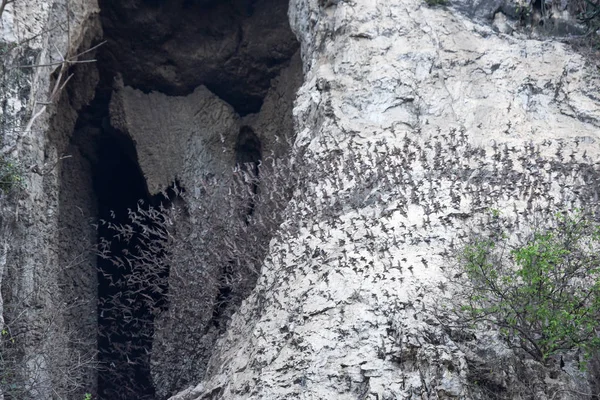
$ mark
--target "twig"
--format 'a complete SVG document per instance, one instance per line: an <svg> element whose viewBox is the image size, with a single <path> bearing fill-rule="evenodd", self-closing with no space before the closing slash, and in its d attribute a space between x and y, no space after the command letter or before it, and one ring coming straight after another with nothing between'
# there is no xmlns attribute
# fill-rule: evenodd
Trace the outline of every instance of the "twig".
<svg viewBox="0 0 600 400"><path fill-rule="evenodd" d="M108 42L105 40L94 46L89 49L86 50L76 55L75 57L78 57L82 55L97 49L98 48Z"/></svg>
<svg viewBox="0 0 600 400"><path fill-rule="evenodd" d="M32 165L29 169L30 171L42 176L46 175L56 167L60 161L73 157L70 155L64 155L59 158L51 165L46 164L46 163L41 167L36 164Z"/></svg>
<svg viewBox="0 0 600 400"><path fill-rule="evenodd" d="M106 40L72 57L63 57L61 53L63 61L47 64L40 64L33 66L27 66L30 67L37 67L61 65L60 72L48 101L40 102L34 101L34 110L36 105L44 105L39 111L35 113L29 121L25 129L25 133L29 132L34 123L45 111L48 105L52 104L57 98L73 75L74 74L69 75L62 83L62 77L66 71L70 66L75 64L95 62L97 60L84 60L78 61L77 58L84 54L94 50L106 43Z"/></svg>
<svg viewBox="0 0 600 400"><path fill-rule="evenodd" d="M67 8L67 51L64 56L57 47L53 44L62 61L47 64L25 65L15 66L18 68L38 68L45 67L60 66L60 70L51 92L49 99L42 102L34 101L33 108L34 112L27 124L24 130L24 134L28 133L37 119L46 111L48 105L53 104L57 99L59 95L73 76L71 73L63 82L63 77L71 66L75 64L95 62L95 59L77 61L81 56L95 50L107 42L104 41L92 47L73 56L70 56L71 48L70 15L70 2L67 0L66 4ZM15 1L13 0L3 0L0 4L0 18L6 5ZM35 113L35 109L37 105L43 106Z"/></svg>
<svg viewBox="0 0 600 400"><path fill-rule="evenodd" d="M49 67L62 65L63 63L67 63L71 65L76 64L94 62L98 61L94 59L90 59L92 60L70 61L71 60L59 61L55 62L46 64L35 64L29 65L23 64L14 66L10 69L19 68L36 68Z"/></svg>

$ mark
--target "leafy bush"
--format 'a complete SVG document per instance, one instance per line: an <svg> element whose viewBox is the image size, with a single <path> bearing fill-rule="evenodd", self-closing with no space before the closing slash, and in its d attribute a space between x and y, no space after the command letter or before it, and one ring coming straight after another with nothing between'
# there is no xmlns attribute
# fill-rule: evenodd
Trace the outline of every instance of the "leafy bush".
<svg viewBox="0 0 600 400"><path fill-rule="evenodd" d="M527 237L519 239L511 237L498 228L486 236L477 236L468 241L459 253L462 289L457 310L462 317L473 323L484 321L496 325L511 344L524 350L538 361L545 362L551 356L565 351L580 349L587 357L600 348L600 224L581 214L555 216L547 228L535 231Z"/></svg>

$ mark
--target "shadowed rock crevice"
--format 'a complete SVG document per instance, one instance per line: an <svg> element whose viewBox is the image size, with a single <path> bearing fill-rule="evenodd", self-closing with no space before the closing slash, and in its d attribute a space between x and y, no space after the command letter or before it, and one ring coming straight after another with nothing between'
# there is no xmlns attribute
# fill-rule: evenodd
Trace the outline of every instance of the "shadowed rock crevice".
<svg viewBox="0 0 600 400"><path fill-rule="evenodd" d="M239 131L235 149L236 168L249 173L248 179L253 182L246 182L249 191L256 195L259 189L259 166L262 160L261 151L262 147L260 139L249 126L242 126ZM231 263L224 267L218 280L218 291L212 312L212 318L211 323L216 329L221 329L226 325L231 307L236 305L244 294L240 294L237 285L231 283L236 281L234 272L237 268ZM249 225L249 219L254 213L256 206L251 198L247 203L241 207L241 217L246 225ZM253 286L254 282L249 285Z"/></svg>
<svg viewBox="0 0 600 400"><path fill-rule="evenodd" d="M262 160L262 144L258 136L250 126L242 126L238 135L236 145L236 165L237 167L250 173L250 179L255 178L257 181L248 183L251 187L249 188L252 193L257 194L259 187L259 171ZM247 212L245 216L246 220L253 214L255 204L252 203L248 205Z"/></svg>
<svg viewBox="0 0 600 400"><path fill-rule="evenodd" d="M239 132L236 145L236 163L240 165L252 164L257 167L262 158L261 152L262 146L259 138L251 127L247 126L242 126ZM258 174L258 169L256 169L254 173Z"/></svg>
<svg viewBox="0 0 600 400"><path fill-rule="evenodd" d="M241 115L259 111L270 85L270 81L278 75L284 65L298 49L298 44L289 26L287 18L287 1L277 0L243 0L209 1L178 0L172 1L128 0L115 2L106 0L100 1L107 44L108 65L111 70L123 74L124 84L146 92L157 91L173 96L183 96L192 93L196 87L203 85L232 106Z"/></svg>
<svg viewBox="0 0 600 400"><path fill-rule="evenodd" d="M149 364L154 328L154 320L157 310L165 306L168 274L168 266L157 270L155 276L138 276L136 264L125 260L140 256L140 248L144 243L140 230L134 230L128 239L116 235L120 232L114 226L130 224L129 211L141 207L157 206L162 199L161 195L150 196L138 163L135 146L129 137L111 127L108 121L108 104L111 91L104 78L97 88L95 99L80 112L70 146L70 153L85 169L79 168L79 180L69 179L73 186L63 188L65 195L84 191L97 204L93 205L98 223L97 235L101 254L95 262L97 269L97 288L98 396L102 399L154 399L154 393ZM65 171L63 179L69 177Z"/></svg>
<svg viewBox="0 0 600 400"><path fill-rule="evenodd" d="M69 274L73 287L85 287L85 293L96 293L87 306L95 310L87 323L90 339L84 350L97 355L100 369L89 374L87 387L97 399L164 399L201 378L216 338L226 330L227 322L255 278L240 276L240 263L207 265L192 260L193 249L175 249L173 256L182 261L170 268L165 260L164 238L142 237L142 226L166 235L152 218L142 221L127 239L115 227L131 224L131 210L168 205L161 193L175 182L191 190L186 199L177 199L182 210L200 207L211 202L195 198L205 179L230 179L235 167L250 168L256 178L263 154L274 158L283 155L293 135L292 112L293 99L301 79L299 48L287 21L287 2L271 0L251 1L147 1L101 2L101 19L107 43L95 53L96 64L81 64L93 70L93 74L76 74L82 78L69 87L69 100L75 99L86 75L95 77L95 94L91 103L72 115L76 127L65 145L69 157L63 161L61 178L62 240L65 254L79 253L80 239L85 233L88 247L98 246L103 257L88 256L89 274ZM174 228L177 233L188 229L191 235L203 235L206 228L183 211ZM142 251L153 249L157 264L132 262ZM242 224L256 211L252 201L235 214ZM259 193L258 181L251 179L251 193ZM168 274L175 266L182 275L178 280ZM193 300L185 288L194 281ZM243 279L244 289L234 282ZM216 204L227 204L217 198ZM97 222L97 231L90 227Z"/></svg>

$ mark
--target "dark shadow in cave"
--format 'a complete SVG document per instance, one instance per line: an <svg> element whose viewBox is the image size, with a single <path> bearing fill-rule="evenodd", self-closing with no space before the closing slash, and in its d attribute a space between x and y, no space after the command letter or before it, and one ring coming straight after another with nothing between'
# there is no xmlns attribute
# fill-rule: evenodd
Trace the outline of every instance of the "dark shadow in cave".
<svg viewBox="0 0 600 400"><path fill-rule="evenodd" d="M108 107L111 89L102 82L98 87L94 101L80 113L71 143L90 161L94 192L97 200L99 248L104 238L109 243L102 252L109 257L97 257L98 299L98 359L100 366L98 372L98 398L115 400L144 399L151 400L156 397L150 374L150 359L156 309L165 308L168 273L168 267L161 263L152 274L139 275L139 267L132 259L139 256L140 249L155 244L152 240L142 238L139 226L133 230L129 240L123 240L123 236L118 236L113 226L131 224L127 210L135 210L140 203L146 208L159 205L163 196L149 196L145 180L138 164L134 145L128 136L113 129L108 121ZM148 227L158 228L152 221L141 221ZM156 257L161 257L161 249L155 249Z"/></svg>
<svg viewBox="0 0 600 400"><path fill-rule="evenodd" d="M260 139L251 127L247 126L242 126L239 131L235 150L236 152L236 167L243 172L248 172L251 176L252 182L246 182L251 185L250 190L254 195L258 194L259 186L259 168L262 158L262 145ZM213 310L212 323L216 328L220 328L222 324L223 311L231 304L234 293L234 289L230 282L234 282L233 273L235 269L233 265L226 265L223 270L220 282L217 298ZM249 218L253 215L255 208L254 199L250 198L244 208L241 217L244 218L246 225L249 225Z"/></svg>
<svg viewBox="0 0 600 400"><path fill-rule="evenodd" d="M231 105L241 115L258 112L273 80L300 47L289 25L287 14L288 0L122 0L118 1L100 0L102 25L105 33L107 57L107 68L114 72L122 74L125 85L139 89L145 92L158 91L168 95L177 96L187 95L200 85L204 85L215 94Z"/></svg>
<svg viewBox="0 0 600 400"><path fill-rule="evenodd" d="M253 173L258 177L258 167L262 157L262 146L259 138L250 126L242 126L239 132L236 145L236 163L243 166L249 164L253 165Z"/></svg>
<svg viewBox="0 0 600 400"><path fill-rule="evenodd" d="M150 281L140 285L137 279L130 279L134 273L133 266L125 261L120 265L116 265L113 258L107 259L99 257L98 262L98 356L102 367L98 375L98 387L100 398L111 399L154 399L154 389L151 382L149 361L152 344L154 313L143 296L152 294L151 287L156 283ZM135 209L138 201L143 200L146 204L150 202L143 177L135 160L133 145L128 138L104 131L98 143L98 161L94 173L94 180L99 206L99 219L116 224L129 224L127 209ZM107 226L100 224L98 236L109 240L112 257L120 257L126 254L137 255L137 246L142 245L138 232L134 232L132 238L126 241L115 238L116 232ZM128 284L123 280L130 280L136 283Z"/></svg>

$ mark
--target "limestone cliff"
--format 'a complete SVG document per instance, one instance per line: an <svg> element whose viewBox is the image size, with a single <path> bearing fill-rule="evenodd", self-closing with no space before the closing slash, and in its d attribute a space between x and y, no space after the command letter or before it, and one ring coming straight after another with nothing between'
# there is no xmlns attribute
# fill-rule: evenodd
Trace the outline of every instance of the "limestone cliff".
<svg viewBox="0 0 600 400"><path fill-rule="evenodd" d="M204 382L173 399L240 398L388 399L411 398L491 398L484 390L474 389L469 370L483 358L501 370L491 384L497 393L530 398L577 398L578 393L591 393L584 379L571 370L552 380L534 365L522 365L486 331L481 333L482 348L467 349L449 336L435 320L428 305L444 294L437 284L444 279L441 269L449 260L444 254L478 216L494 208L521 220L537 205L568 209L597 198L597 169L590 164L596 161L600 111L597 98L598 76L596 68L567 46L552 38L502 34L486 20L476 20L451 8L431 8L420 0L368 2L299 0L290 3L290 22L303 47L304 81L294 109L297 148L310 148L310 176L292 198L286 223L271 247L255 290L234 317L226 335L218 341ZM581 164L590 165L585 178L576 172ZM563 158L557 148L575 156Z"/></svg>
<svg viewBox="0 0 600 400"><path fill-rule="evenodd" d="M586 29L573 18L576 4L553 4L552 15L544 5L503 1L466 2L303 0L158 1L16 0L7 4L1 16L2 88L2 156L21 166L25 184L1 195L0 321L2 353L0 398L81 399L86 392L99 399L332 399L487 398L584 398L595 391L593 369L584 374L567 355L563 369L550 369L506 347L494 330L478 331L475 340L457 337L434 318L434 303L449 301L444 272L455 244L493 208L512 221L514 231L524 230L535 213L548 213L598 203L599 82L597 66L568 43ZM129 223L140 199L152 208L166 203L179 211L164 232L185 233L185 246L157 249L162 270L135 287L135 262L124 267L97 255L97 241L108 238L110 251L142 257L134 248L110 238L106 220L120 226ZM253 184L250 195L272 200L252 203L242 216L227 210L227 190L206 191L207 181L223 182L244 163L284 158L286 185ZM239 220L234 230L205 223L213 216ZM159 196L175 184L186 194L166 202ZM273 213L278 226L253 230ZM476 385L473 370L485 369L485 380ZM142 227L132 236L157 238L160 228L147 237ZM277 210L268 207L278 198Z"/></svg>

